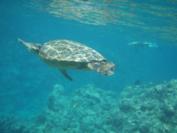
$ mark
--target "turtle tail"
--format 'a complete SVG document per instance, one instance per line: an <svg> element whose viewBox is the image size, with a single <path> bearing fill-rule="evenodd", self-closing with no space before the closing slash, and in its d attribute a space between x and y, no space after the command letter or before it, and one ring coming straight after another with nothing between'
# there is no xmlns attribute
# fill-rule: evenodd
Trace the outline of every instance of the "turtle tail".
<svg viewBox="0 0 177 133"><path fill-rule="evenodd" d="M26 48L30 50L30 51L38 54L41 46L40 44L30 43L32 42L27 42L23 40L20 38L16 39L19 40L17 41L21 43L26 47L28 47Z"/></svg>

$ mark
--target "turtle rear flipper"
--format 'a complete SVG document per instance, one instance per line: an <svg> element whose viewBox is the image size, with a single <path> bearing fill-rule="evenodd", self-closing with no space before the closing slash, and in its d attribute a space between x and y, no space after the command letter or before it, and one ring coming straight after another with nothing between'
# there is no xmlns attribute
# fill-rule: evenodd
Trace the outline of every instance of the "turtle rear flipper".
<svg viewBox="0 0 177 133"><path fill-rule="evenodd" d="M64 76L66 78L71 81L73 80L71 76L68 74L66 70L60 70L60 71Z"/></svg>
<svg viewBox="0 0 177 133"><path fill-rule="evenodd" d="M32 52L36 53L40 53L39 52L41 45L36 43L27 42L19 38L18 39L17 38L18 42L22 43L26 48L27 46L27 50L28 49Z"/></svg>

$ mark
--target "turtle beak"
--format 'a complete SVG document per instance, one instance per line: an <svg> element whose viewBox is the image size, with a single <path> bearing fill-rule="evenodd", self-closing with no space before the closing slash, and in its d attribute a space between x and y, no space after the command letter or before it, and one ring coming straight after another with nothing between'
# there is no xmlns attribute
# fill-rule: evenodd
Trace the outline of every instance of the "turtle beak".
<svg viewBox="0 0 177 133"><path fill-rule="evenodd" d="M111 64L110 64L109 68L106 74L106 76L112 76L114 73L115 69L115 65L113 63Z"/></svg>

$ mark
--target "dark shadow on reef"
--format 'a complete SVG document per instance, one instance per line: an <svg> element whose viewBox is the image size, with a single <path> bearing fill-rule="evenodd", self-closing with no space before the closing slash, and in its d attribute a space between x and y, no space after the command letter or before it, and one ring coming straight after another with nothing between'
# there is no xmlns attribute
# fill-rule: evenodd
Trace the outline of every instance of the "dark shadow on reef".
<svg viewBox="0 0 177 133"><path fill-rule="evenodd" d="M30 133L26 127L25 126L27 125L23 125L16 122L19 121L13 117L2 117L1 115L0 120L0 133Z"/></svg>

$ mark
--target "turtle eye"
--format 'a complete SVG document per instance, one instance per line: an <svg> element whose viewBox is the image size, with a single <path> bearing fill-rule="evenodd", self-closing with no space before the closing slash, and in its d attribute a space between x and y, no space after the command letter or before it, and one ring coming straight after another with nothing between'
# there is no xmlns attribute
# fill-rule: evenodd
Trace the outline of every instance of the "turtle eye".
<svg viewBox="0 0 177 133"><path fill-rule="evenodd" d="M94 64L96 68L100 67L99 63L96 63Z"/></svg>
<svg viewBox="0 0 177 133"><path fill-rule="evenodd" d="M113 66L109 69L112 71L116 70L115 69L115 66Z"/></svg>
<svg viewBox="0 0 177 133"><path fill-rule="evenodd" d="M106 63L108 61L105 59L101 61L104 63Z"/></svg>
<svg viewBox="0 0 177 133"><path fill-rule="evenodd" d="M112 71L114 71L114 68L112 67L109 69Z"/></svg>

